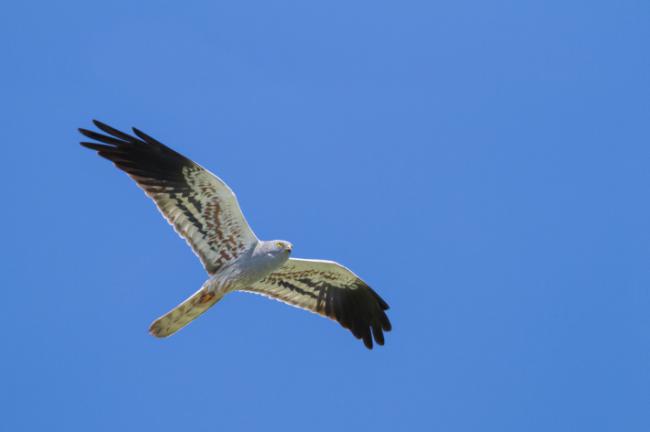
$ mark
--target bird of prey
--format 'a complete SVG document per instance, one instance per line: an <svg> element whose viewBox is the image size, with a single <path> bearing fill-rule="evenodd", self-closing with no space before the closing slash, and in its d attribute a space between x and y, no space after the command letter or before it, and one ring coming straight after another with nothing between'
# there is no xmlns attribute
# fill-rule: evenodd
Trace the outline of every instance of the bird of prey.
<svg viewBox="0 0 650 432"><path fill-rule="evenodd" d="M391 331L391 324L385 312L389 306L378 294L349 269L333 261L290 258L293 244L282 240L262 241L257 238L243 216L234 193L221 179L199 165L134 127L134 137L98 121L92 121L104 134L85 129L78 129L82 134L97 142L80 142L83 146L96 151L128 174L155 203L165 218L186 241L201 261L210 277L196 293L151 324L150 333L157 337L166 337L173 334L209 309L225 295L233 291L243 291L263 295L318 314L337 321L357 338L362 340L367 348L372 349L374 340L380 345L384 344L383 331Z"/></svg>

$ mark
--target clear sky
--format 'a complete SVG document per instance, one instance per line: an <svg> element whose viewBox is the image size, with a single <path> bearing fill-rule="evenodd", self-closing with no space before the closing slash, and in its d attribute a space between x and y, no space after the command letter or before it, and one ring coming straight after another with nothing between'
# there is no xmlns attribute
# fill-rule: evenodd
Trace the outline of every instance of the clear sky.
<svg viewBox="0 0 650 432"><path fill-rule="evenodd" d="M7 2L0 13L2 150L2 291L0 381L0 431L251 431L649 431L650 425L650 5L649 1L328 1L119 1ZM283 238L294 243L294 256L339 260L367 280L389 303L393 328L384 347L370 351L336 323L261 297L235 292L173 338L158 341L146 333L150 322L195 291L207 277L199 262L128 177L80 145L77 127L90 127L93 117L123 129L136 126L220 175L236 192L250 224L261 239Z"/></svg>

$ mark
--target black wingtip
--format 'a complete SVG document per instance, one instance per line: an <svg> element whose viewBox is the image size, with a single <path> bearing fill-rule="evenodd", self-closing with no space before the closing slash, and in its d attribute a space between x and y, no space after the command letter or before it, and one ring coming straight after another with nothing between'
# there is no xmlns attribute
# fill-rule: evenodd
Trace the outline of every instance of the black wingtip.
<svg viewBox="0 0 650 432"><path fill-rule="evenodd" d="M372 333L375 341L378 345L383 346L385 341L382 329L379 323L375 321L371 325Z"/></svg>
<svg viewBox="0 0 650 432"><path fill-rule="evenodd" d="M162 144L142 131L135 127L132 127L132 130L135 135L147 143L151 145L151 144L158 145L162 145Z"/></svg>
<svg viewBox="0 0 650 432"><path fill-rule="evenodd" d="M79 133L80 133L85 136L90 137L89 135L93 133L90 130L82 128L78 128Z"/></svg>
<svg viewBox="0 0 650 432"><path fill-rule="evenodd" d="M105 133L115 138L131 144L139 144L143 143L134 137L112 127L98 120L94 119L93 122L96 127Z"/></svg>
<svg viewBox="0 0 650 432"><path fill-rule="evenodd" d="M89 142L83 142L84 141L80 142L81 147L82 146L89 149L99 151L106 150L110 150L114 148L112 147L100 144Z"/></svg>

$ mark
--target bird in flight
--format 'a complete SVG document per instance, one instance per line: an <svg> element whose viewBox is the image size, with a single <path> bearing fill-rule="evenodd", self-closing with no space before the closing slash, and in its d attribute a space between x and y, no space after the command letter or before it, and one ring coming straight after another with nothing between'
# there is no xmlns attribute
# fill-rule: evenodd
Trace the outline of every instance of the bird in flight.
<svg viewBox="0 0 650 432"><path fill-rule="evenodd" d="M221 179L199 165L134 127L134 136L119 131L94 119L93 124L105 134L79 128L81 134L97 142L80 142L85 147L94 150L130 176L155 203L165 218L186 241L201 261L210 277L197 292L167 313L154 321L150 327L151 335L162 338L172 335L205 312L227 294L233 291L249 292L265 296L321 315L338 322L372 350L373 340L380 345L384 344L384 331L391 331L391 324L385 311L390 307L375 291L349 269L333 261L291 258L292 244L282 240L260 241L252 231L242 213L234 193Z"/></svg>

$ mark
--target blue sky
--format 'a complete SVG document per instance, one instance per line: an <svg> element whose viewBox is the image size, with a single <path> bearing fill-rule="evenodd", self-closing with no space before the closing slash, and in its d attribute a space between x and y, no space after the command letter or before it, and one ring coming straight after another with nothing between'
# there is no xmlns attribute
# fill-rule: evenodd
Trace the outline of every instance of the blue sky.
<svg viewBox="0 0 650 432"><path fill-rule="evenodd" d="M231 2L10 2L0 16L3 140L2 268L0 431L264 430L621 431L650 431L650 72L650 4L646 1L465 1L448 2L249 1ZM291 240L295 256L335 259L361 275L388 301L393 328L384 347L370 351L335 323L257 296L234 293L178 335L161 341L147 335L149 322L195 291L207 277L198 261L129 178L78 144L77 127L89 127L94 117L120 128L138 127L220 175L236 191L249 222L260 237Z"/></svg>

